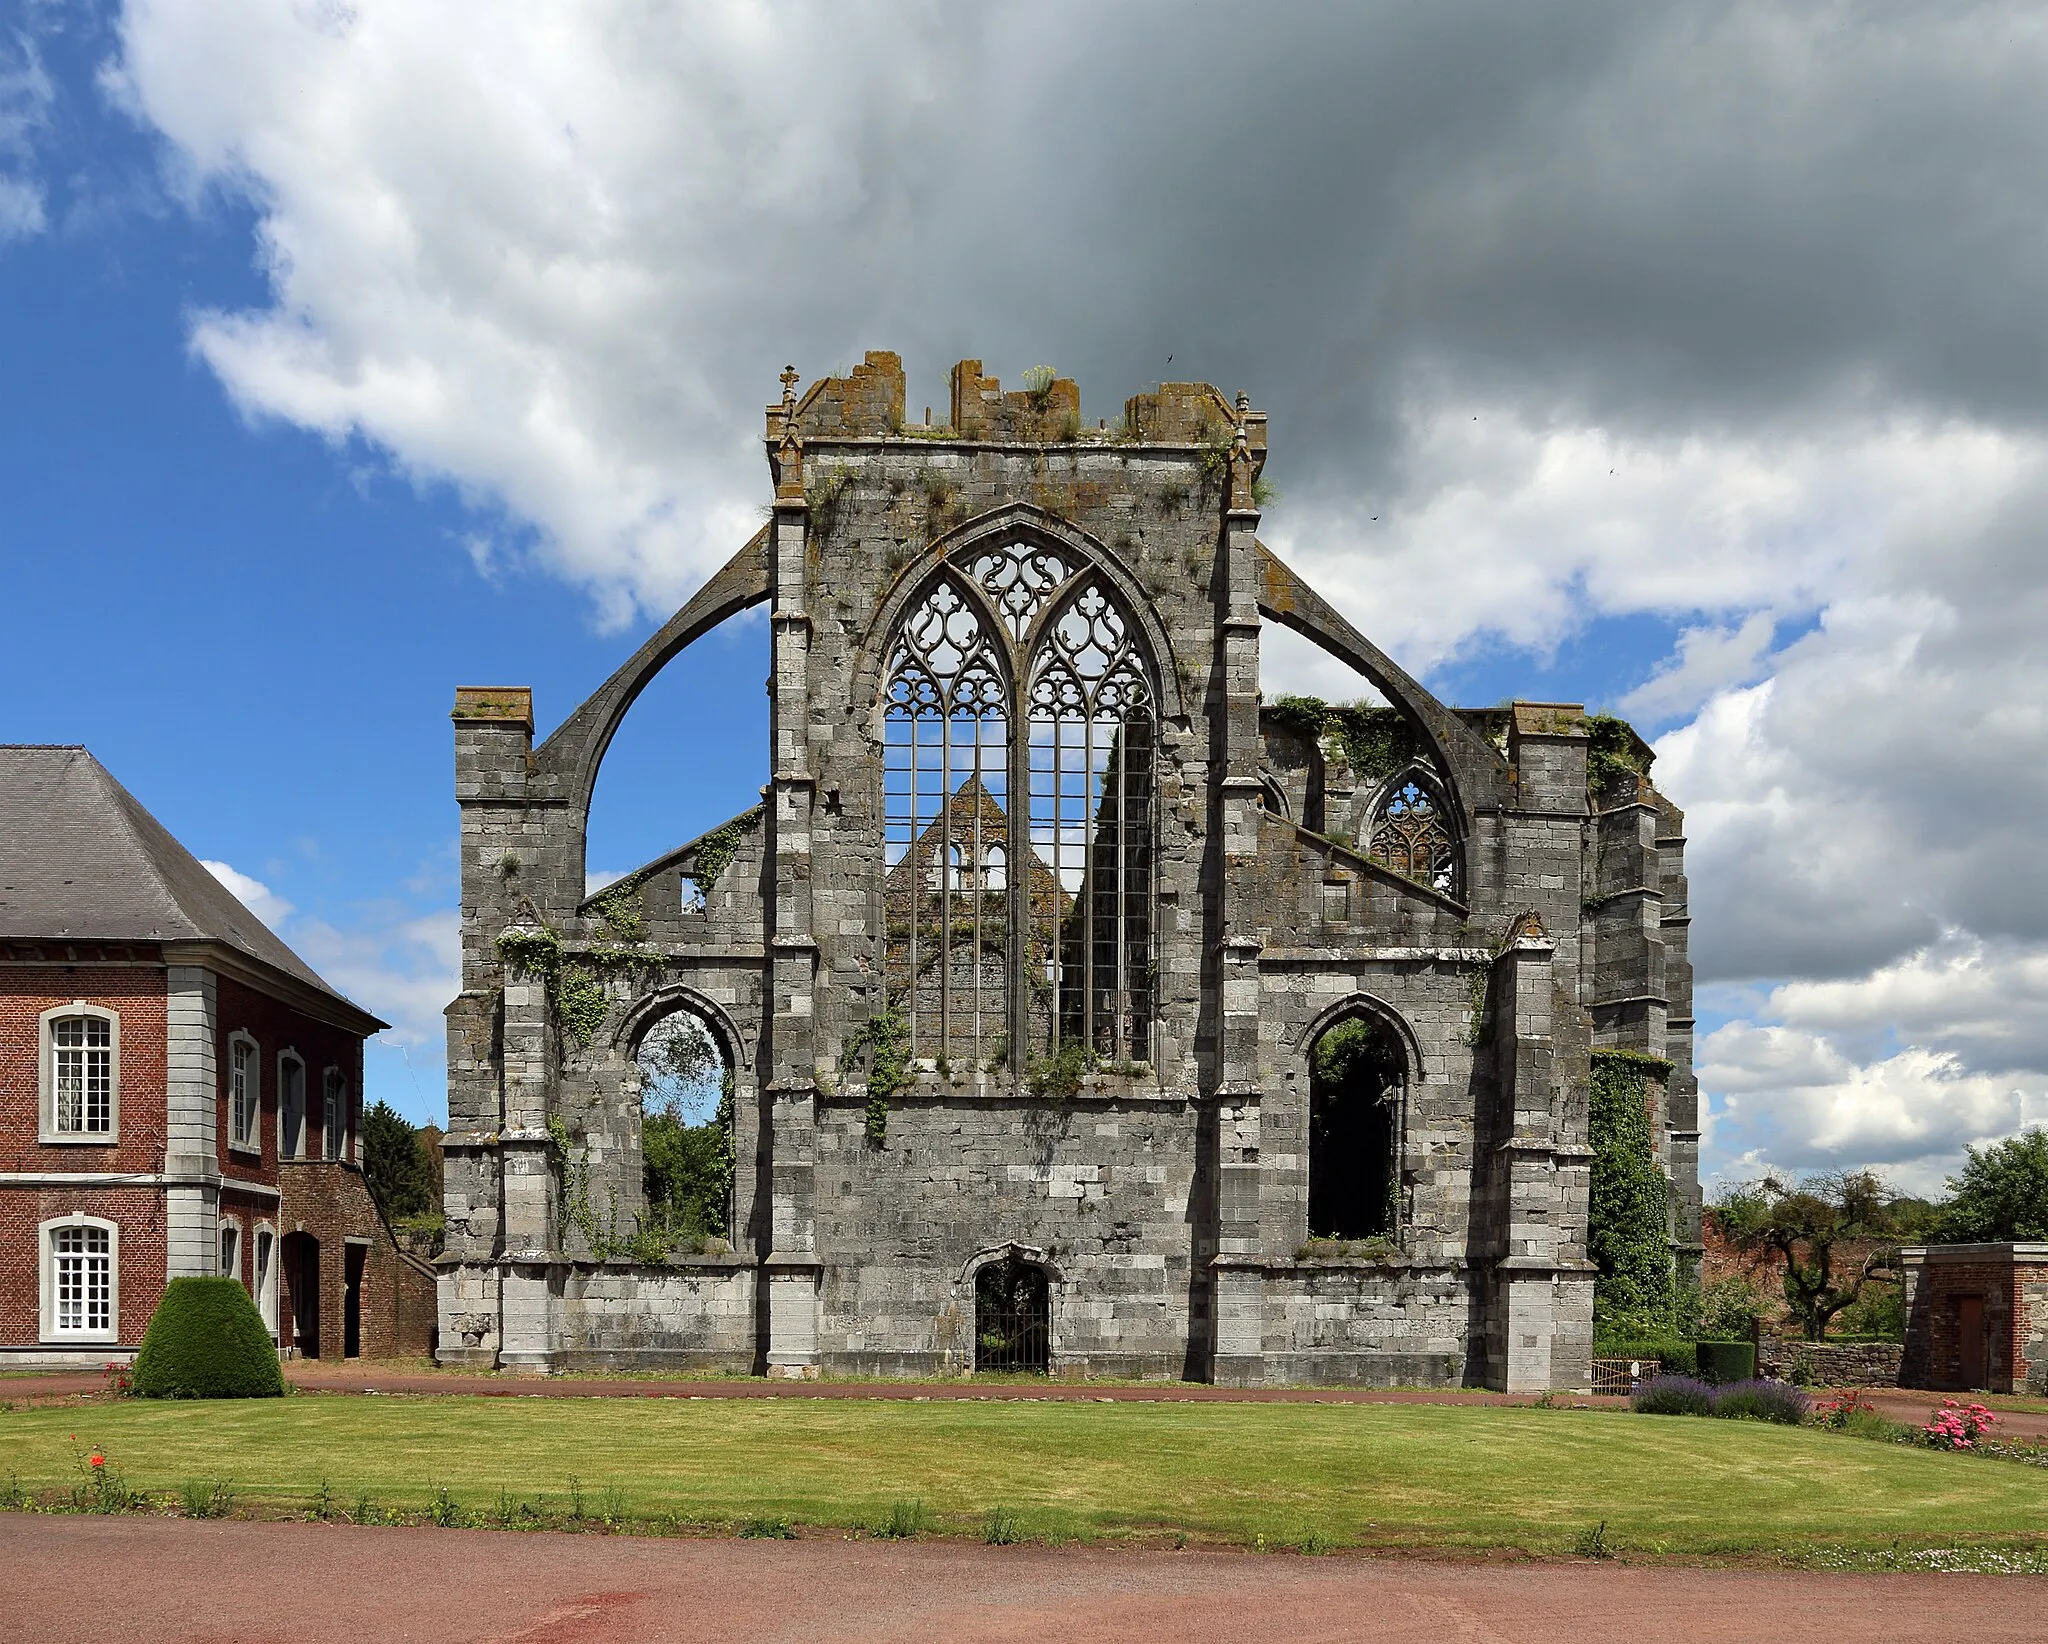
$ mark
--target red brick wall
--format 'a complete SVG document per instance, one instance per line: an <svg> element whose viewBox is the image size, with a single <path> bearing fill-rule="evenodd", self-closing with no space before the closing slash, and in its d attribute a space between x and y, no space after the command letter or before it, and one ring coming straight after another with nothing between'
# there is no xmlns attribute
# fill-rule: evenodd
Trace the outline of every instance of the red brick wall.
<svg viewBox="0 0 2048 1644"><path fill-rule="evenodd" d="M430 1352L437 1311L434 1278L400 1256L356 1166L325 1161L310 1163L287 1162L280 1170L284 1197L281 1232L310 1234L318 1243L319 1287L317 1357L339 1359L344 1355L345 1251L349 1237L369 1240L360 1294L361 1322L360 1354L365 1357L424 1356ZM293 1320L288 1267L281 1288L280 1320L288 1332Z"/></svg>
<svg viewBox="0 0 2048 1644"><path fill-rule="evenodd" d="M1908 1324L1901 1384L1950 1391L1968 1390L1972 1383L1964 1376L1959 1304L1964 1297L1982 1297L1988 1344L1986 1381L1976 1384L2002 1393L2014 1390L2016 1368L2023 1385L2026 1371L2019 1339L2025 1321L2012 1261L1991 1256L1980 1260L1931 1260L1921 1266Z"/></svg>
<svg viewBox="0 0 2048 1644"><path fill-rule="evenodd" d="M323 1078L326 1067L337 1066L343 1071L350 1105L360 1106L362 1043L353 1033L318 1021L231 978L222 977L217 988L217 1118L218 1158L224 1177L277 1184L279 1053L294 1049L305 1066L307 1116L305 1150L311 1158L323 1156ZM260 1165L248 1153L231 1151L231 1038L238 1030L252 1036L259 1048L261 1112L257 1131L263 1154Z"/></svg>
<svg viewBox="0 0 2048 1644"><path fill-rule="evenodd" d="M119 1320L118 1346L137 1347L167 1282L163 1194L151 1189L13 1189L0 1191L0 1346L32 1346L40 1340L38 1227L43 1221L79 1211L114 1222L119 1230L116 1279ZM90 1354L106 1344L79 1343L76 1350Z"/></svg>
<svg viewBox="0 0 2048 1644"><path fill-rule="evenodd" d="M165 1112L166 974L161 967L142 965L52 965L0 967L0 1168L10 1172L113 1172L147 1174L161 1170L166 1138ZM163 1292L166 1258L163 1196L149 1188L12 1188L0 1188L0 1346L28 1346L39 1341L40 1223L75 1211L105 1218L119 1227L117 1286L120 1346L136 1346ZM110 1145L40 1142L40 1016L46 1010L78 1000L104 1007L119 1015L117 1139ZM80 1344L79 1351L93 1352L98 1344Z"/></svg>
<svg viewBox="0 0 2048 1644"><path fill-rule="evenodd" d="M137 966L0 966L0 1168L9 1171L85 1170L153 1173L161 1169L165 1151L166 1025L166 973L161 967ZM40 1053L38 1019L45 1010L77 1000L104 1007L119 1015L117 1139L113 1145L40 1143Z"/></svg>

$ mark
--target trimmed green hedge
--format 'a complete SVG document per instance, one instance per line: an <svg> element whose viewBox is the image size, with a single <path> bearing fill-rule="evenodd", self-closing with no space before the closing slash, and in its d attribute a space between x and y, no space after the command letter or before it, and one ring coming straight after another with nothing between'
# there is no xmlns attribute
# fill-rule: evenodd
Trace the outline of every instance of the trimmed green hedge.
<svg viewBox="0 0 2048 1644"><path fill-rule="evenodd" d="M169 1398L239 1398L279 1396L286 1390L277 1351L247 1290L237 1280L225 1277L184 1277L171 1280L146 1332L133 1367L130 1391L139 1396Z"/></svg>
<svg viewBox="0 0 2048 1644"><path fill-rule="evenodd" d="M1593 1357L1614 1360L1623 1359L1657 1363L1662 1374L1695 1377L1699 1371L1695 1343L1676 1339L1651 1339L1630 1341L1596 1341Z"/></svg>
<svg viewBox="0 0 2048 1644"><path fill-rule="evenodd" d="M1703 1341L1695 1344L1698 1376L1702 1380L1715 1385L1724 1385L1754 1379L1756 1357L1754 1345L1747 1341Z"/></svg>
<svg viewBox="0 0 2048 1644"><path fill-rule="evenodd" d="M1674 1339L1647 1340L1595 1342L1594 1357L1607 1360L1626 1359L1658 1362L1662 1374L1694 1377L1715 1386L1754 1378L1755 1348L1747 1341L1689 1341Z"/></svg>

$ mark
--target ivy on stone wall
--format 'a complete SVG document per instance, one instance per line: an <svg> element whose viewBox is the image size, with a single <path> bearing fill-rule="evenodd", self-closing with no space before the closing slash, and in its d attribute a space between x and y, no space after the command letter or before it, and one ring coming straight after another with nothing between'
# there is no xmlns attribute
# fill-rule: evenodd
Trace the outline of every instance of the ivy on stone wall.
<svg viewBox="0 0 2048 1644"><path fill-rule="evenodd" d="M703 894L708 892L736 855L745 836L761 823L764 808L758 806L704 835L697 844L688 875Z"/></svg>
<svg viewBox="0 0 2048 1644"><path fill-rule="evenodd" d="M609 1010L609 997L603 982L589 971L577 965L571 965L562 970L555 992L555 1008L558 1021L565 1036L579 1048L588 1048Z"/></svg>
<svg viewBox="0 0 2048 1644"><path fill-rule="evenodd" d="M637 942L645 939L646 927L640 901L640 882L636 877L618 881L590 902L591 909L615 938L624 942Z"/></svg>
<svg viewBox="0 0 2048 1644"><path fill-rule="evenodd" d="M1655 1160L1651 1138L1651 1085L1667 1081L1672 1063L1636 1052L1603 1049L1593 1053L1589 1108L1589 1138L1593 1151L1588 1255L1597 1265L1594 1312L1596 1333L1649 1337L1673 1332L1678 1295L1669 1238L1669 1182Z"/></svg>
<svg viewBox="0 0 2048 1644"><path fill-rule="evenodd" d="M1421 748L1412 724L1397 708L1360 704L1334 705L1310 696L1281 696L1266 707L1267 714L1311 737L1334 736L1360 779L1382 780L1417 756Z"/></svg>
<svg viewBox="0 0 2048 1644"><path fill-rule="evenodd" d="M870 1018L847 1040L846 1053L850 1062L866 1051L869 1056L866 1083L865 1133L869 1144L878 1148L886 1144L890 1096L911 1082L908 1052L908 1025L898 1009L891 1007Z"/></svg>

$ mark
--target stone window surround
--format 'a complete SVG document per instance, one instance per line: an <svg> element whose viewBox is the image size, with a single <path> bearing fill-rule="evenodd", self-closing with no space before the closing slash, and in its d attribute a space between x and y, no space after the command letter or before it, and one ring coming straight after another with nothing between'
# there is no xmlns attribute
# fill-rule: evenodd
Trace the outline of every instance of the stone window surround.
<svg viewBox="0 0 2048 1644"><path fill-rule="evenodd" d="M39 1281L39 1338L44 1344L117 1343L120 1331L120 1287L119 1226L115 1221L78 1211L41 1221L37 1230ZM56 1327L56 1260L54 1235L58 1230L77 1227L90 1227L104 1230L108 1236L109 1323L103 1329L59 1332Z"/></svg>
<svg viewBox="0 0 2048 1644"><path fill-rule="evenodd" d="M275 1222L266 1217L259 1217L251 1224L249 1250L252 1296L263 1320L274 1340L277 1335L278 1279L281 1245ZM262 1261L262 1246L266 1235L269 1241L267 1262ZM263 1270L258 1271L259 1261Z"/></svg>
<svg viewBox="0 0 2048 1644"><path fill-rule="evenodd" d="M247 1030L237 1029L228 1037L229 1151L261 1158L261 1111L262 1107L261 1052L259 1042ZM247 1072L250 1084L247 1106L249 1121L246 1133L237 1133L234 1093L237 1051L242 1045L248 1048Z"/></svg>
<svg viewBox="0 0 2048 1644"><path fill-rule="evenodd" d="M279 1160L309 1158L305 1149L310 1127L310 1115L307 1109L306 1062L293 1046L286 1046L278 1052L276 1058L277 1076L276 1080L277 1156ZM287 1148L287 1112L292 1085L287 1067L296 1068L298 1077L299 1111L299 1131L297 1148Z"/></svg>
<svg viewBox="0 0 2048 1644"><path fill-rule="evenodd" d="M350 1153L349 1096L345 1072L337 1065L329 1064L322 1071L322 1099L323 1137L320 1157L329 1161L346 1160Z"/></svg>
<svg viewBox="0 0 2048 1644"><path fill-rule="evenodd" d="M246 1233L241 1217L229 1214L223 1214L218 1218L216 1243L217 1275L239 1279L242 1275ZM226 1235L233 1235L233 1260L224 1259L227 1255Z"/></svg>
<svg viewBox="0 0 2048 1644"><path fill-rule="evenodd" d="M117 1011L79 999L44 1011L38 1018L39 1068L39 1142L46 1144L74 1146L109 1146L118 1143L120 1115L120 1021ZM59 1131L56 1127L56 1098L54 1025L57 1021L81 1016L105 1020L109 1028L109 1122L106 1131Z"/></svg>

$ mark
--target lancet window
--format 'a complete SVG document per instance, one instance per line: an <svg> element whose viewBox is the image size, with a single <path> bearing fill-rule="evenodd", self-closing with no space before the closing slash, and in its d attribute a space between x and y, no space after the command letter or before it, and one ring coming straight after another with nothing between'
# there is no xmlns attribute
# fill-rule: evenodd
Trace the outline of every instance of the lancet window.
<svg viewBox="0 0 2048 1644"><path fill-rule="evenodd" d="M1110 1064L1150 1061L1154 1011L1153 944L1155 693L1134 625L1106 578L1069 552L1026 543L971 550L940 572L911 605L892 647L883 705L885 966L889 1003L904 1016L912 1056L926 1063L1016 1071L1073 1045Z"/></svg>
<svg viewBox="0 0 2048 1644"><path fill-rule="evenodd" d="M1457 851L1441 796L1432 778L1413 768L1391 783L1375 808L1369 832L1368 853L1371 859L1395 872L1449 894L1457 894Z"/></svg>

